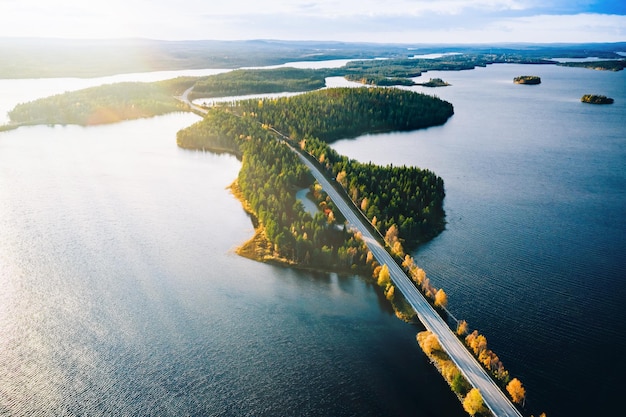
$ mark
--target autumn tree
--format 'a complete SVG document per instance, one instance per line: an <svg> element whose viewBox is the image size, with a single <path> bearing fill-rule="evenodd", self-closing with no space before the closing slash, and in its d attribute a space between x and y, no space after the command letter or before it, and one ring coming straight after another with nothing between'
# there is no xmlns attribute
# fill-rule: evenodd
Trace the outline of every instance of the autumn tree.
<svg viewBox="0 0 626 417"><path fill-rule="evenodd" d="M460 320L458 323L457 329L456 332L458 336L462 336L468 333L468 325L466 321L464 320Z"/></svg>
<svg viewBox="0 0 626 417"><path fill-rule="evenodd" d="M396 255L400 257L404 255L404 250L400 241L399 236L399 231L396 225L394 224L390 226L385 235L385 239L387 243L391 248L391 252Z"/></svg>
<svg viewBox="0 0 626 417"><path fill-rule="evenodd" d="M362 211L366 211L369 205L369 200L366 196L366 198L363 198L362 202L361 200L361 204L360 207Z"/></svg>
<svg viewBox="0 0 626 417"><path fill-rule="evenodd" d="M387 265L382 265L382 266L378 274L377 284L382 287L386 289L386 286L390 284L390 274Z"/></svg>
<svg viewBox="0 0 626 417"><path fill-rule="evenodd" d="M393 301L395 294L395 286L393 285L388 285L385 291L385 296L389 301Z"/></svg>
<svg viewBox="0 0 626 417"><path fill-rule="evenodd" d="M433 333L429 333L429 335L424 339L422 347L426 354L430 355L433 351L440 350L442 349L438 339L436 335Z"/></svg>
<svg viewBox="0 0 626 417"><path fill-rule="evenodd" d="M439 307L446 308L448 303L447 296L443 289L440 289L436 292L435 297L435 306Z"/></svg>
<svg viewBox="0 0 626 417"><path fill-rule="evenodd" d="M507 391L511 397L512 401L515 403L520 404L524 401L525 397L525 389L522 384L517 378L513 378L506 387Z"/></svg>
<svg viewBox="0 0 626 417"><path fill-rule="evenodd" d="M484 410L484 404L482 396L479 390L473 387L468 393L463 402L463 407L466 412L472 416L476 415Z"/></svg>
<svg viewBox="0 0 626 417"><path fill-rule="evenodd" d="M479 334L476 329L473 333L469 334L466 338L466 343L472 350L476 356L479 356L481 352L487 349L487 341L484 335Z"/></svg>
<svg viewBox="0 0 626 417"><path fill-rule="evenodd" d="M345 188L346 188L348 184L347 185L346 175L347 175L345 170L340 172L339 172L336 177L336 181L340 184Z"/></svg>

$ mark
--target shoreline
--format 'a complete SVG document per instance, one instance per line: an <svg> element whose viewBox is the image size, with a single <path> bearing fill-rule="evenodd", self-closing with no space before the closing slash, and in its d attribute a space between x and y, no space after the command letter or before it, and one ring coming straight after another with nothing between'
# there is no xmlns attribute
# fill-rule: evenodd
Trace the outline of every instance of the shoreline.
<svg viewBox="0 0 626 417"><path fill-rule="evenodd" d="M257 216L243 196L238 186L238 181L236 178L233 183L227 187L235 198L241 203L244 210L250 217L254 228L254 235L235 249L235 254L254 261L270 264L277 266L313 272L330 273L358 275L365 277L369 271L360 269L312 266L299 264L274 255L270 243L265 236L265 230L263 226L259 221Z"/></svg>
<svg viewBox="0 0 626 417"><path fill-rule="evenodd" d="M234 252L238 255L251 260L285 268L291 268L303 271L322 273L335 273L341 275L356 275L380 289L384 297L385 295L384 288L377 284L376 278L373 275L374 271L374 267L365 268L341 268L334 266L322 267L324 266L313 266L296 263L280 257L275 256L270 243L265 236L265 230L247 201L243 196L238 186L238 181L236 178L232 184L227 187L235 198L240 201L245 212L250 216L254 229L254 235L249 239L236 248ZM406 323L411 324L418 322L417 315L413 312L409 312L410 307L402 295L400 293L398 298L387 299L396 317Z"/></svg>

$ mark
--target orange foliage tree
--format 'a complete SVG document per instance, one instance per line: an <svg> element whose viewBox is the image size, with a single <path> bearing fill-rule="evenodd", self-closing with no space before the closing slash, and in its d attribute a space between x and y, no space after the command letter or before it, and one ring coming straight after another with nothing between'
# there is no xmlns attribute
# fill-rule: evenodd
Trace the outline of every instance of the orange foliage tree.
<svg viewBox="0 0 626 417"><path fill-rule="evenodd" d="M524 401L525 397L525 389L522 384L517 378L513 378L506 387L507 391L511 397L512 401L515 403L520 404Z"/></svg>

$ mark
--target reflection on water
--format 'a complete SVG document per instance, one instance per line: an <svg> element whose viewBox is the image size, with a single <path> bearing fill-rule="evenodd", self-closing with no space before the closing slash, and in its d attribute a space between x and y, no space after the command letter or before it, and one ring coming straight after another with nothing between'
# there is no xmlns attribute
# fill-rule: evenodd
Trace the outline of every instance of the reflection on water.
<svg viewBox="0 0 626 417"><path fill-rule="evenodd" d="M449 297L451 312L485 334L490 345L513 375L518 375L527 388L528 403L551 416L592 415L599 400L618 408L617 377L621 372L606 374L604 361L608 358L615 370L626 371L625 362L619 359L626 348L626 329L622 317L626 288L622 275L626 264L626 150L624 146L626 111L626 74L550 66L495 65L464 72L429 72L423 76L441 78L453 85L435 90L424 87L410 88L436 95L455 104L455 115L443 126L415 132L374 135L341 141L333 145L340 153L365 162L415 165L432 170L444 178L446 190L445 207L447 218L446 230L436 239L416 251L414 257L437 287L444 287ZM579 102L585 91L594 91L616 98L616 107L589 106ZM541 86L513 85L514 76L531 73L542 77ZM596 400L587 401L589 394Z"/></svg>
<svg viewBox="0 0 626 417"><path fill-rule="evenodd" d="M226 190L240 169L240 162L232 156L179 150L175 143L176 131L199 120L194 114L177 114L99 127L28 127L0 134L0 371L0 414L13 416L48 415L212 415L402 416L406 414L463 416L463 409L417 347L414 337L418 329L396 319L378 290L359 277L308 273L274 267L238 257L232 250L252 235L252 224L236 199Z"/></svg>
<svg viewBox="0 0 626 417"><path fill-rule="evenodd" d="M100 127L30 127L0 134L0 370L0 414L5 415L392 415L459 416L465 413L419 350L413 338L418 329L396 320L381 294L359 277L304 273L257 263L236 256L232 250L252 235L251 222L227 189L241 166L234 157L178 150L174 133L199 119L193 115L178 114ZM465 72L427 72L453 85L442 89L410 87L452 101L456 113L445 125L418 132L368 136L334 144L340 152L363 161L416 165L436 171L446 181L447 230L413 255L435 284L446 289L452 312L485 334L491 347L527 387L528 402L553 417L592 414L599 402L616 409L626 330L621 322L624 285L626 183L623 121L626 115L625 74L533 65L532 73L542 77L541 86L514 86L512 77L530 72L526 66L496 65ZM0 81L0 108L9 109L25 98L84 87L80 80ZM615 97L615 104L606 107L581 105L579 96L591 92Z"/></svg>

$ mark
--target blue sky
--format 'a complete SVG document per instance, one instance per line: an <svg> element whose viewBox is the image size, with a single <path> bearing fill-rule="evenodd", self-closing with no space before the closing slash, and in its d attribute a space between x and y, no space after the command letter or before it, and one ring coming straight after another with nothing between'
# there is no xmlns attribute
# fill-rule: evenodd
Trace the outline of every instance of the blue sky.
<svg viewBox="0 0 626 417"><path fill-rule="evenodd" d="M94 2L82 0L0 0L0 37L118 38L133 37L172 40L205 39L265 39L354 41L358 42L439 43L548 42L607 42L626 41L626 1L560 0L279 0L270 1L258 0L105 0Z"/></svg>

